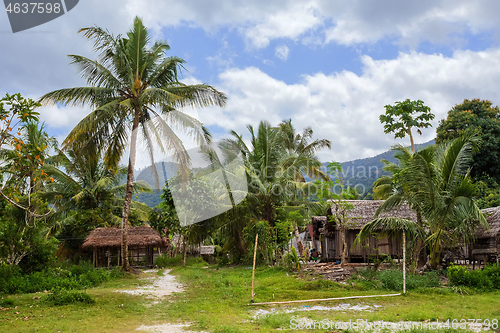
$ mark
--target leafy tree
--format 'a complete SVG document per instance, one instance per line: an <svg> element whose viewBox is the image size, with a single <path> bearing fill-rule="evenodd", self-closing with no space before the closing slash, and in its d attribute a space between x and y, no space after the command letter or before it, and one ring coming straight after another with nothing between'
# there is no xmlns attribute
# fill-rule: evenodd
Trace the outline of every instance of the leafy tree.
<svg viewBox="0 0 500 333"><path fill-rule="evenodd" d="M471 100L465 99L462 103L454 106L448 113L446 119L441 120L437 129L436 143L445 142L458 137L467 131L471 131L477 134L481 141L479 149L473 153L473 159L471 175L476 181L484 181L489 187L494 188L500 183L500 144L500 109L489 101L476 99Z"/></svg>
<svg viewBox="0 0 500 333"><path fill-rule="evenodd" d="M164 201L159 206L160 212L153 213L153 218L151 222L153 228L158 231L163 235L167 234L171 240L175 235L179 237L176 246L175 253L178 253L180 245L182 246L183 266L186 262L187 245L201 244L209 235L211 231L214 227L215 219L210 219L194 224L182 226L179 217L178 210L185 210L195 213L199 211L203 212L206 209L210 210L213 196L213 193L208 185L202 179L195 177L191 174L187 183L181 184L171 180L171 184L175 184L172 191L185 191L191 195L186 196L181 205L176 206L168 182L166 183L161 196ZM184 211L182 215L187 213Z"/></svg>
<svg viewBox="0 0 500 333"><path fill-rule="evenodd" d="M427 128L431 126L430 120L433 120L435 116L430 112L430 108L424 105L422 100L412 101L408 99L402 102L396 102L395 105L385 105L386 112L379 117L381 123L384 124L384 134L394 133L395 138L403 138L408 135L410 138L412 152L415 152L415 148L412 131L413 126L417 128L416 131L421 135L421 128Z"/></svg>
<svg viewBox="0 0 500 333"><path fill-rule="evenodd" d="M64 142L65 148L76 142L87 143L86 147L104 147L104 159L108 168L116 167L126 149L130 150L125 195L122 217L122 252L124 269L129 270L127 243L127 231L128 219L132 198L133 176L139 132L145 140L153 164L153 144L155 140L162 151L172 151L182 170L187 170L189 158L180 139L176 135L173 129L185 129L199 143L205 143L209 138L208 133L198 121L178 109L186 106L201 107L212 105L225 106L226 96L207 84L186 85L179 81L184 60L177 57L165 57L170 45L163 41L158 41L149 47L151 37L140 19L136 17L132 29L125 35L114 36L100 27L85 28L80 30L89 39L94 40L94 50L100 53L97 61L76 55L70 55L73 64L80 69L82 77L86 79L89 86L56 90L41 97L42 102L62 103L79 106L88 105L94 110L73 129Z"/></svg>
<svg viewBox="0 0 500 333"><path fill-rule="evenodd" d="M424 105L422 100L413 101L407 99L402 102L396 102L395 105L385 105L386 112L379 117L381 123L384 124L384 134L394 133L395 138L403 138L408 135L410 139L411 152L415 154L415 146L412 132L412 128L416 127L417 133L421 135L421 128L427 128L433 125L428 121L435 119L435 115L431 113L430 107ZM392 199L401 200L406 200L409 198L404 198L405 193L404 188L397 184L399 180L397 177L397 167L384 162L390 170L392 168L395 178L391 180L391 176L383 176L374 185L375 196L388 198L390 191L394 190ZM408 202L412 208L416 213L418 226L423 227L422 214L418 205ZM419 240L415 246L420 255L421 262L423 262L425 255L422 244ZM405 155L402 149L400 151L400 162L405 163L404 159L408 160L412 155ZM393 190L391 183L397 188ZM391 205L388 202L386 206ZM385 206L380 208L384 209Z"/></svg>
<svg viewBox="0 0 500 333"><path fill-rule="evenodd" d="M45 149L42 144L38 145L33 141L33 137L28 137L28 143L25 143L26 137L20 138L24 135L37 132L41 135L46 135L42 128L38 131L38 119L39 113L34 110L41 104L30 99L26 99L19 94L7 95L0 99L0 166L2 185L0 189L0 195L11 204L27 211L34 217L41 216L28 207L20 204L21 196L25 195L26 185L25 179L23 176L23 170L29 175L43 164Z"/></svg>

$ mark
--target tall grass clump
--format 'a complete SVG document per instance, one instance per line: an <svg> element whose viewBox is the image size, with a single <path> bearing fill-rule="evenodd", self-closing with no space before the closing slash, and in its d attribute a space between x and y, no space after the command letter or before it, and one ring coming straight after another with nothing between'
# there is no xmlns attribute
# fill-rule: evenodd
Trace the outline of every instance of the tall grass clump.
<svg viewBox="0 0 500 333"><path fill-rule="evenodd" d="M84 292L57 288L52 291L52 292L48 294L46 300L49 304L58 306L76 303L92 304L96 302L95 301L92 296Z"/></svg>
<svg viewBox="0 0 500 333"><path fill-rule="evenodd" d="M158 257L154 261L154 265L160 268L164 268L177 267L182 266L182 255L178 255L175 257L170 257L164 254ZM200 257L190 257L190 256L186 258L186 266L208 266L208 263Z"/></svg>
<svg viewBox="0 0 500 333"><path fill-rule="evenodd" d="M439 273L436 271L431 271L424 274L425 275L411 274L406 274L406 290L413 290L419 288L425 288L440 287L440 282ZM385 289L399 291L403 291L403 272L397 269L389 269L378 273L376 278L381 282L381 287Z"/></svg>

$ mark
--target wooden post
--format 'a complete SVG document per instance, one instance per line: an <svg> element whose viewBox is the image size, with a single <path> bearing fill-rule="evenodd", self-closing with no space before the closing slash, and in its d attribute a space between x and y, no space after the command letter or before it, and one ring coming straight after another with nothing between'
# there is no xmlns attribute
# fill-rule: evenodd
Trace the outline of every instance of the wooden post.
<svg viewBox="0 0 500 333"><path fill-rule="evenodd" d="M108 269L110 267L110 263L111 259L110 252L111 251L110 248L108 248L107 253L108 257L108 261L107 265Z"/></svg>
<svg viewBox="0 0 500 333"><path fill-rule="evenodd" d="M96 267L96 249L94 246L93 251L93 267Z"/></svg>
<svg viewBox="0 0 500 333"><path fill-rule="evenodd" d="M254 301L254 280L255 272L256 256L258 241L258 234L257 232L256 237L254 251L253 265L252 276L252 285L251 300L252 304Z"/></svg>
<svg viewBox="0 0 500 333"><path fill-rule="evenodd" d="M403 231L403 295L406 291L406 242L405 231Z"/></svg>

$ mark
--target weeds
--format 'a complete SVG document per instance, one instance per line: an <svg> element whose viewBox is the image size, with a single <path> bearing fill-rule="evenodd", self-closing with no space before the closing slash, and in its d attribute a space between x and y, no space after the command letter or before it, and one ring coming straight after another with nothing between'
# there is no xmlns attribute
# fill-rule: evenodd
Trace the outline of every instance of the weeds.
<svg viewBox="0 0 500 333"><path fill-rule="evenodd" d="M96 303L92 296L84 292L62 289L56 289L47 295L46 300L49 304L59 306L76 303L80 303L91 304Z"/></svg>

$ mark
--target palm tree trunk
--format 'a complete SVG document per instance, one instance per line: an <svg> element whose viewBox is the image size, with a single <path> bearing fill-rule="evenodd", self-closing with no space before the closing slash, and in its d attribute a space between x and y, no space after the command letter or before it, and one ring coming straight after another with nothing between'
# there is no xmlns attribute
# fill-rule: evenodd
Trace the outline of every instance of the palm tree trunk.
<svg viewBox="0 0 500 333"><path fill-rule="evenodd" d="M344 267L346 263L347 252L346 235L346 227L342 225L341 227L340 225L341 241L341 267Z"/></svg>
<svg viewBox="0 0 500 333"><path fill-rule="evenodd" d="M132 129L129 158L126 187L121 228L122 232L122 242L121 246L122 260L122 266L125 271L130 271L131 269L128 258L128 218L130 210L132 198L133 188L133 177L135 164L136 154L136 148L139 122L139 118L140 110L136 107L134 120Z"/></svg>
<svg viewBox="0 0 500 333"><path fill-rule="evenodd" d="M243 256L247 254L247 250L246 246L244 242L242 233L240 229L236 229L234 233L235 241L237 248L241 255Z"/></svg>
<svg viewBox="0 0 500 333"><path fill-rule="evenodd" d="M405 231L403 231L403 293L406 293L406 238Z"/></svg>

